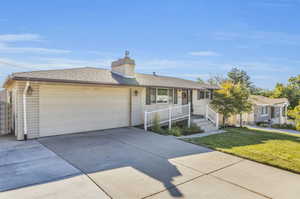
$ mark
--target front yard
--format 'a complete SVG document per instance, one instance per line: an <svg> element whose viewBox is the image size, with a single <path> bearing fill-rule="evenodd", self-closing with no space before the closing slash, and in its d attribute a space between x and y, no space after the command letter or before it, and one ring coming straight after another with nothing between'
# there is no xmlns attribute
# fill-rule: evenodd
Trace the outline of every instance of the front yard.
<svg viewBox="0 0 300 199"><path fill-rule="evenodd" d="M294 135L284 134L272 132L251 130L244 128L228 128L225 133L208 136L207 137L186 139L185 140L194 144L201 145L221 151L232 154L249 159L295 172L300 173L300 135Z"/></svg>

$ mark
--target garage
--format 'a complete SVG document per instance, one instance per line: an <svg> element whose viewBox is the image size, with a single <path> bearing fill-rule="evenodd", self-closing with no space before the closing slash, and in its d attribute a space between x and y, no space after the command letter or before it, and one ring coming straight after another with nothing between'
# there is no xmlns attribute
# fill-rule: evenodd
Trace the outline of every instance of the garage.
<svg viewBox="0 0 300 199"><path fill-rule="evenodd" d="M105 87L75 86L67 85L69 86L59 85L40 85L40 96L39 115L40 119L39 126L40 137L66 134L89 131L113 128L129 126L129 96L129 88Z"/></svg>

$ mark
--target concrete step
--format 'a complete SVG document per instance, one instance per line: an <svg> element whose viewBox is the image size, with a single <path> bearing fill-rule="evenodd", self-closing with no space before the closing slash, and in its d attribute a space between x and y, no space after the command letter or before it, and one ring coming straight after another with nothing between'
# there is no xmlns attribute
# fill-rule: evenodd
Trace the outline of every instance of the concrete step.
<svg viewBox="0 0 300 199"><path fill-rule="evenodd" d="M192 119L192 122L196 124L198 126L203 130L205 131L203 132L208 132L218 130L214 124L210 121L205 119Z"/></svg>

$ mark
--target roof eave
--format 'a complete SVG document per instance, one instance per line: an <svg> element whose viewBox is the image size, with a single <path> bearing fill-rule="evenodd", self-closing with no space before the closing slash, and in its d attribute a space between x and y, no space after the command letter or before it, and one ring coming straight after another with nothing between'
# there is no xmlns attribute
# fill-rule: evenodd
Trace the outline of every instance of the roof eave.
<svg viewBox="0 0 300 199"><path fill-rule="evenodd" d="M10 78L11 80L20 81L27 81L46 82L50 82L63 83L67 83L86 84L101 85L120 86L125 86L144 87L153 87L170 88L187 89L187 88L192 89L208 89L215 90L215 88L211 88L199 87L200 88L194 87L178 87L174 86L170 87L162 85L145 85L139 84L141 85L135 84L137 85L129 84L122 84L101 82L91 81L70 80L60 79L39 78L26 77L15 76Z"/></svg>

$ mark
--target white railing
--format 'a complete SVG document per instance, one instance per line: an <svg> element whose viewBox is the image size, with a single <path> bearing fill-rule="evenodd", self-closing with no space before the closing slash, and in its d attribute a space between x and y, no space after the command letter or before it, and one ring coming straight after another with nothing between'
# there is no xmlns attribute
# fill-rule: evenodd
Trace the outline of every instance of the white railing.
<svg viewBox="0 0 300 199"><path fill-rule="evenodd" d="M214 123L217 128L219 128L219 114L215 111L208 105L207 104L206 111L206 119L212 121L210 122Z"/></svg>
<svg viewBox="0 0 300 199"><path fill-rule="evenodd" d="M144 118L144 128L146 132L147 130L147 128L153 126L155 122L155 120L158 120L159 124L168 124L169 128L173 127L172 126L172 121L174 121L188 119L188 126L190 126L191 111L191 107L190 103L186 105L182 105L174 106L168 108L151 111L145 111Z"/></svg>

